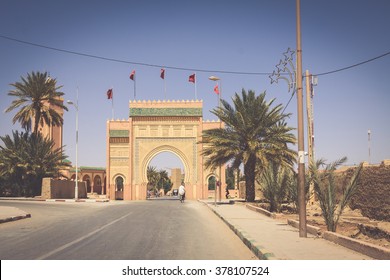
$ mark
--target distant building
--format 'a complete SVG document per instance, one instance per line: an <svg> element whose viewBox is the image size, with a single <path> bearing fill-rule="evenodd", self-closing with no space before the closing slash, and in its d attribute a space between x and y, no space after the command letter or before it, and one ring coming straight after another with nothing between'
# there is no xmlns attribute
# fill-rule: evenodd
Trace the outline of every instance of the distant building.
<svg viewBox="0 0 390 280"><path fill-rule="evenodd" d="M183 180L183 174L181 172L181 168L172 168L171 171L171 177L170 177L172 184L172 189L178 189L180 185Z"/></svg>
<svg viewBox="0 0 390 280"><path fill-rule="evenodd" d="M48 138L54 142L54 146L53 149L57 149L62 147L63 145L63 126L59 126L49 125L45 124L43 125L39 124L38 130L42 135L44 138ZM64 110L61 107L50 105L50 107L55 109L55 111L61 115L62 118L64 114ZM64 100L61 98L58 99L63 103ZM33 118L32 123L34 123L34 119Z"/></svg>

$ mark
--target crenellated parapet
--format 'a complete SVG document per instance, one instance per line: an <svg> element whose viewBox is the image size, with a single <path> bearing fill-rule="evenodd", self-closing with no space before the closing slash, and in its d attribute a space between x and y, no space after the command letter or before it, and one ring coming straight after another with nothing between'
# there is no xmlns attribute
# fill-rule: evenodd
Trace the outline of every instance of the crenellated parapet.
<svg viewBox="0 0 390 280"><path fill-rule="evenodd" d="M162 100L135 100L129 102L129 117L152 117L156 116L163 117L203 117L203 100Z"/></svg>

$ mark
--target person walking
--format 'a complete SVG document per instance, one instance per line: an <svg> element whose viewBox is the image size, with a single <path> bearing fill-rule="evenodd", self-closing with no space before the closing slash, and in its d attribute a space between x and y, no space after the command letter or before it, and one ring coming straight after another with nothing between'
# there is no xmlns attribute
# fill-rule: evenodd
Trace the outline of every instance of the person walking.
<svg viewBox="0 0 390 280"><path fill-rule="evenodd" d="M184 183L183 181L180 186L178 191L179 193L179 197L181 202L184 202L185 198L185 191L186 193Z"/></svg>

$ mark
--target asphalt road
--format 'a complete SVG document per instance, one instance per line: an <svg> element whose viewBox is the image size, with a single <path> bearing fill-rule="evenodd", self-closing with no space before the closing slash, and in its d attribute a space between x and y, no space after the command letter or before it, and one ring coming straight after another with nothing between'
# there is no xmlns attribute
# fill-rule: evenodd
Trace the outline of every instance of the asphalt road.
<svg viewBox="0 0 390 280"><path fill-rule="evenodd" d="M216 260L240 259L247 260L256 258L231 230L204 205L195 201L187 201L183 204L176 200L150 200L133 202L116 201L107 203L43 202L0 201L0 205L17 207L26 212L32 214L31 218L0 224L0 259L5 260L59 259L117 260Z"/></svg>

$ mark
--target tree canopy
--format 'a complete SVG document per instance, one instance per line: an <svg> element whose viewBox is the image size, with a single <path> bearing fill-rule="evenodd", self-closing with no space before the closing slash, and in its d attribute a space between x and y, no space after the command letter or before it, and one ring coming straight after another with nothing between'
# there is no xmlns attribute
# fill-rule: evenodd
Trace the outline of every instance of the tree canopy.
<svg viewBox="0 0 390 280"><path fill-rule="evenodd" d="M28 131L38 132L38 127L43 124L59 126L63 124L63 117L54 109L57 107L61 108L67 111L67 107L63 105L61 97L65 93L58 91L63 86L56 86L56 79L50 77L47 72L43 73L33 71L32 74L28 73L26 78L21 76L21 82L16 82L10 85L14 87L7 95L15 97L10 106L4 112L10 112L18 108L18 110L13 118L13 123L19 122L24 129Z"/></svg>
<svg viewBox="0 0 390 280"><path fill-rule="evenodd" d="M58 177L60 170L70 165L65 159L67 158L62 151L63 147L55 149L53 141L43 138L41 134L13 131L12 135L0 136L0 138L3 142L3 145L0 145L0 177L2 177L2 190L10 195L14 195L33 196L41 194L41 186L42 178L47 177Z"/></svg>
<svg viewBox="0 0 390 280"><path fill-rule="evenodd" d="M233 168L237 168L243 163L246 186L246 201L254 201L255 197L255 180L256 172L260 171L266 167L269 162L275 162L283 166L288 166L292 167L296 159L296 152L289 148L288 144L296 144L296 137L290 132L294 129L286 125L285 119L290 116L282 112L283 108L282 104L274 105L275 98L266 102L266 93L264 92L257 96L254 91L250 90L248 92L243 89L240 96L237 92L232 99L234 105L230 105L226 100L221 100L221 106L211 111L224 123L224 127L204 131L202 140L203 146L203 156L205 156L205 165L209 168L215 168L228 162L231 162Z"/></svg>

